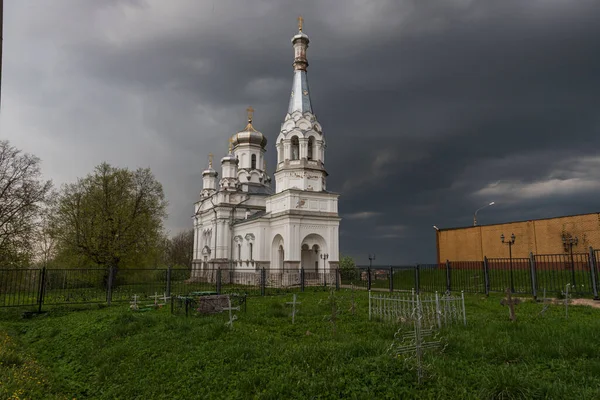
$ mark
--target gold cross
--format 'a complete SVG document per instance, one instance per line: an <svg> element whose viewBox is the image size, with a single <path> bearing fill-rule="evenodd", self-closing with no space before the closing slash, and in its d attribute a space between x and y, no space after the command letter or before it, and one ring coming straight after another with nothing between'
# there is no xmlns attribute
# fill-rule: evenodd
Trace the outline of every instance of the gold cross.
<svg viewBox="0 0 600 400"><path fill-rule="evenodd" d="M302 32L303 23L303 19L302 16L299 16L298 19L298 26L299 32Z"/></svg>
<svg viewBox="0 0 600 400"><path fill-rule="evenodd" d="M247 111L248 115L248 123L252 123L254 108L253 110L252 106L249 106L246 111Z"/></svg>
<svg viewBox="0 0 600 400"><path fill-rule="evenodd" d="M229 153L231 153L233 145L232 146L233 139L231 136L229 139L229 148L228 146Z"/></svg>
<svg viewBox="0 0 600 400"><path fill-rule="evenodd" d="M212 168L213 162L213 154L211 153L209 153L209 168Z"/></svg>

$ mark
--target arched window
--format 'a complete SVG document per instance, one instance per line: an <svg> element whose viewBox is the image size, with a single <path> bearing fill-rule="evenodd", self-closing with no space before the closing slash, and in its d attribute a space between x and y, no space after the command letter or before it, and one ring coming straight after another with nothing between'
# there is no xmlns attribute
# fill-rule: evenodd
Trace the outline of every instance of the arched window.
<svg viewBox="0 0 600 400"><path fill-rule="evenodd" d="M240 260L241 260L241 244L238 244L237 247L238 255L237 259Z"/></svg>
<svg viewBox="0 0 600 400"><path fill-rule="evenodd" d="M298 160L299 158L299 140L297 136L293 136L291 140L291 159L294 160Z"/></svg>
<svg viewBox="0 0 600 400"><path fill-rule="evenodd" d="M284 264L284 250L282 245L280 245L279 248L279 255L278 268L283 268Z"/></svg>
<svg viewBox="0 0 600 400"><path fill-rule="evenodd" d="M314 139L312 136L309 138L308 145L307 154L307 158L308 160L312 160L313 158L313 151L314 143Z"/></svg>
<svg viewBox="0 0 600 400"><path fill-rule="evenodd" d="M251 169L256 169L256 155L254 154L252 154L251 159Z"/></svg>
<svg viewBox="0 0 600 400"><path fill-rule="evenodd" d="M284 160L284 142L282 138L280 141L280 145L278 149L278 162L283 162Z"/></svg>
<svg viewBox="0 0 600 400"><path fill-rule="evenodd" d="M253 260L253 243L249 243L249 256L250 260Z"/></svg>

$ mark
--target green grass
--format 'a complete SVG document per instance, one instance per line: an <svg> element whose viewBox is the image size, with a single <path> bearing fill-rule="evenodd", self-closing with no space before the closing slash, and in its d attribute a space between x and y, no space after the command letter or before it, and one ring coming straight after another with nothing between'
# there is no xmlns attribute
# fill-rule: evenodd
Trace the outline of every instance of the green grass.
<svg viewBox="0 0 600 400"><path fill-rule="evenodd" d="M579 306L569 307L569 319L564 319L564 308L554 305L542 316L537 316L543 305L527 301L517 307L517 323L509 322L507 309L499 305L500 296L467 295L468 326L457 325L442 330L442 336L448 344L444 351L432 351L426 354L426 378L420 386L410 363L386 354L398 327L377 321L367 321L367 293L356 291L357 313L350 314L350 292L336 292L339 313L335 336L329 318L331 309L327 293L298 293L300 304L295 326L291 324L290 311L284 304L292 295L248 298L247 313L239 312L232 331L225 327L226 314L187 317L182 314L172 315L167 308L145 312L132 312L124 305L53 308L46 314L23 320L16 309L0 311L0 398L67 399L130 399L251 398L272 399L295 398L408 398L559 399L563 398L600 399L600 340L596 339L600 328L600 310Z"/></svg>

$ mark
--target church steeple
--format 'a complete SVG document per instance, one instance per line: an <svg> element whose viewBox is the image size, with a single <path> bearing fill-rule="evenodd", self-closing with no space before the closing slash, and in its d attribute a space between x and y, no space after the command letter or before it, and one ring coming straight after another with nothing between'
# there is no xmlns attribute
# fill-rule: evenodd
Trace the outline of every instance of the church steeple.
<svg viewBox="0 0 600 400"><path fill-rule="evenodd" d="M294 49L294 60L293 64L294 72L294 76L292 90L288 109L288 113L291 114L295 111L306 112L312 112L312 108L310 98L310 94L308 86L307 74L308 60L307 62L306 52L310 41L307 35L302 31L303 25L303 17L298 17L298 33L291 39Z"/></svg>
<svg viewBox="0 0 600 400"><path fill-rule="evenodd" d="M320 125L313 113L308 85L307 72L308 62L306 56L309 40L308 36L303 31L303 19L299 17L298 33L294 35L291 41L294 49L294 61L293 66L294 72L291 96L287 113L276 142L278 164L275 174L277 193L290 189L319 192L326 191L326 179L327 173L324 166L326 142Z"/></svg>

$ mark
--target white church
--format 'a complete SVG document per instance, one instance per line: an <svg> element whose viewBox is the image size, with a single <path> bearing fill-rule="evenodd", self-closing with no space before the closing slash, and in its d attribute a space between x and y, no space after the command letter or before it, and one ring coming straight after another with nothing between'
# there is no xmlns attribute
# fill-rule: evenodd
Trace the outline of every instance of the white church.
<svg viewBox="0 0 600 400"><path fill-rule="evenodd" d="M271 273L294 273L303 268L306 273L329 273L338 267L339 261L339 235L338 194L326 190L325 150L326 142L321 126L313 112L308 84L306 51L310 40L302 30L302 19L299 18L299 31L292 39L295 57L293 64L294 74L288 109L275 144L277 155L274 191L271 178L267 173L265 157L267 138L253 126L253 109L248 107L248 120L246 128L230 137L228 154L221 159L221 178L214 168L211 154L207 170L203 170L203 184L199 201L195 202L193 276L199 278L216 269L239 272L253 272L264 269Z"/></svg>

